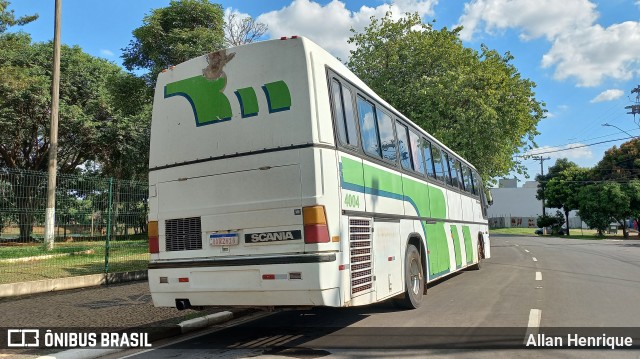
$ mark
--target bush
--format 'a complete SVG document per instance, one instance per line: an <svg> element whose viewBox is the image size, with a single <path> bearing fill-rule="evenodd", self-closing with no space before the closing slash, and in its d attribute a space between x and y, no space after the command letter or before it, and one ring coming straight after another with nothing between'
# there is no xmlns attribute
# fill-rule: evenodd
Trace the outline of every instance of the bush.
<svg viewBox="0 0 640 359"><path fill-rule="evenodd" d="M552 234L564 234L564 230L562 230L562 227L565 223L565 219L563 214L558 210L554 216L544 215L537 217L537 226L541 228L551 227Z"/></svg>

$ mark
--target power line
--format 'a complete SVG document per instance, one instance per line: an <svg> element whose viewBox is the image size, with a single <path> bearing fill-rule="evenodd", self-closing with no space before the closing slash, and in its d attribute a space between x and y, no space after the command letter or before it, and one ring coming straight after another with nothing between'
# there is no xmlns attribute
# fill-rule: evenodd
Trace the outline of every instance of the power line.
<svg viewBox="0 0 640 359"><path fill-rule="evenodd" d="M573 146L569 148L553 150L538 152L533 153L529 154L516 156L517 157L525 158L526 159L531 157L540 155L544 154L553 153L571 150L575 149L580 148L588 147L600 144L619 141L637 138L635 137L627 137L625 138L621 138L612 140L602 141L594 143L576 146Z"/></svg>

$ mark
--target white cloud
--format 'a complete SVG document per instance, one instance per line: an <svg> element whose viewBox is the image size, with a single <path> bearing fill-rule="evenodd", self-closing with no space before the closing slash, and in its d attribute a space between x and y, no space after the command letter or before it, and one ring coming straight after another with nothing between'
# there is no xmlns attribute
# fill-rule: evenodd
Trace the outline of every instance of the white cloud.
<svg viewBox="0 0 640 359"><path fill-rule="evenodd" d="M597 86L607 78L625 81L640 73L640 22L630 21L612 25L606 28L596 23L598 16L595 3L588 0L540 0L536 1L524 0L474 0L465 5L464 12L459 21L465 28L461 34L462 40L471 40L477 32L483 31L490 34L509 29L519 29L521 39L526 40L544 37L552 43L552 48L542 57L542 66L546 68L555 66L554 79L561 80L575 78L579 86ZM635 2L640 5L640 0Z"/></svg>
<svg viewBox="0 0 640 359"><path fill-rule="evenodd" d="M574 143L562 146L544 146L527 151L524 155L527 156L535 156L540 155L546 157L551 157L552 159L567 158L572 161L577 162L581 160L588 160L593 158L593 152L587 147L579 147L585 145L581 143Z"/></svg>
<svg viewBox="0 0 640 359"><path fill-rule="evenodd" d="M257 21L268 25L268 35L272 38L278 38L284 36L298 35L307 37L317 43L337 57L346 60L349 55L349 50L354 48L346 42L351 35L350 28L361 31L370 23L370 17L374 16L379 18L384 16L387 11L391 11L395 19L408 12L417 12L422 16L433 15L433 9L438 0L397 0L392 3L385 3L376 7L363 6L357 11L351 11L347 9L344 2L338 0L334 0L323 6L311 0L293 0L291 4L279 10L269 12L258 16Z"/></svg>
<svg viewBox="0 0 640 359"><path fill-rule="evenodd" d="M100 52L101 55L107 57L113 57L114 55L114 54L111 50L105 49L101 49Z"/></svg>
<svg viewBox="0 0 640 359"><path fill-rule="evenodd" d="M607 77L617 80L629 80L634 76L640 74L640 22L629 21L604 28L600 25L596 25L559 36L554 40L553 45L549 52L543 56L542 67L556 66L554 76L557 80L564 80L570 77L576 78L579 86L597 86Z"/></svg>
<svg viewBox="0 0 640 359"><path fill-rule="evenodd" d="M624 95L624 91L619 89L609 89L600 93L600 94L590 101L592 103L596 103L600 102L611 101L619 98Z"/></svg>
<svg viewBox="0 0 640 359"><path fill-rule="evenodd" d="M587 0L539 0L535 1L527 0L476 0L465 4L464 12L459 21L464 27L460 37L464 40L471 40L475 32L484 24L484 32L492 33L496 30L505 30L509 28L518 28L522 30L521 38L526 39L544 37L551 39L562 33L572 29L591 25L596 19L595 5Z"/></svg>

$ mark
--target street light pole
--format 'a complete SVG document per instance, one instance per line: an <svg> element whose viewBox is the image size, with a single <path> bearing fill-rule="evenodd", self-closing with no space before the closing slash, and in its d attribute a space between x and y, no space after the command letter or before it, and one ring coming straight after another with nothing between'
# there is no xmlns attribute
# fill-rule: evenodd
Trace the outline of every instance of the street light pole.
<svg viewBox="0 0 640 359"><path fill-rule="evenodd" d="M57 164L58 140L59 93L60 75L60 64L61 12L61 4L62 0L55 0L55 7L54 36L54 49L52 83L51 119L50 132L49 156L48 169L47 206L45 220L45 241L47 250L52 250L54 245L55 211L55 203Z"/></svg>
<svg viewBox="0 0 640 359"><path fill-rule="evenodd" d="M626 131L622 129L617 126L607 123L605 123L601 125L607 127L613 127L628 135L633 138L638 138L638 136L635 136Z"/></svg>

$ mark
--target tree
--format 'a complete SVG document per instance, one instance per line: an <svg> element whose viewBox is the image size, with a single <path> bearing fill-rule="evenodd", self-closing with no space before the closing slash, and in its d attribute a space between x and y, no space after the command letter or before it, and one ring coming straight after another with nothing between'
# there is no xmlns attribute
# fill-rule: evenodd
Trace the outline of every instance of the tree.
<svg viewBox="0 0 640 359"><path fill-rule="evenodd" d="M570 235L569 222L569 213L571 210L578 209L579 201L578 192L588 178L589 174L588 169L578 167L578 165L564 158L557 160L555 165L549 168L547 175L539 175L535 178L538 182L538 190L536 196L537 199L545 198L545 207L562 209L567 223L567 235Z"/></svg>
<svg viewBox="0 0 640 359"><path fill-rule="evenodd" d="M113 168L112 159L104 153L111 153L118 148L126 149L130 142L140 146L146 146L144 138L148 124L141 120L145 110L144 106L133 106L137 89L127 92L118 83L136 83L135 77L108 61L90 56L77 47L62 46L61 67L58 173L76 173L78 166L97 160L100 167ZM11 178L11 187L20 193L22 212L18 215L21 227L21 240L28 241L34 216L33 211L42 199L39 191L46 187L46 177L43 184L30 171L46 171L49 146L51 67L53 48L52 43L32 43L29 35L22 33L0 34L0 69L3 80L0 84L0 166L18 170ZM119 129L123 122L128 123L127 136L116 137L108 135ZM131 152L126 155L131 159L143 157Z"/></svg>
<svg viewBox="0 0 640 359"><path fill-rule="evenodd" d="M640 138L636 138L622 144L619 148L615 146L605 152L603 158L594 168L595 175L598 179L609 180L623 180L640 179Z"/></svg>
<svg viewBox="0 0 640 359"><path fill-rule="evenodd" d="M376 92L402 113L466 158L477 167L485 181L509 173L513 168L522 174L524 168L514 154L518 153L526 146L534 146L533 138L537 134L536 125L545 115L544 103L535 100L535 83L522 77L510 62L513 58L508 52L503 56L483 45L480 52L464 47L458 35L462 28L434 30L430 24L423 24L417 13L395 21L391 17L388 12L383 19L372 18L371 24L361 33L355 33L348 41L356 46L347 63L348 67Z"/></svg>
<svg viewBox="0 0 640 359"><path fill-rule="evenodd" d="M36 20L39 16L37 14L19 17L20 18L16 18L13 10L8 10L10 3L8 0L0 0L0 34L4 33L8 27L17 26L21 26Z"/></svg>
<svg viewBox="0 0 640 359"><path fill-rule="evenodd" d="M248 16L242 17L237 13L229 11L226 16L224 27L224 38L225 46L228 47L237 46L254 42L265 34L268 29L267 24L256 22L252 17Z"/></svg>
<svg viewBox="0 0 640 359"><path fill-rule="evenodd" d="M134 38L123 51L124 66L129 70L140 69L148 70L146 77L149 84L154 85L157 75L162 70L185 61L194 57L222 49L224 42L223 20L224 15L222 8L219 4L212 4L207 0L172 0L168 7L155 9L143 19L143 25L133 31Z"/></svg>
<svg viewBox="0 0 640 359"><path fill-rule="evenodd" d="M620 184L615 182L606 182L589 185L584 187L579 191L580 200L579 205L579 216L592 228L596 228L601 236L603 232L609 226L612 221L618 222L623 229L623 234L626 239L628 237L627 226L625 220L638 211L631 208L631 202L630 191L640 189L640 183L634 183L633 187L627 188ZM637 201L640 195L636 193L633 200Z"/></svg>

